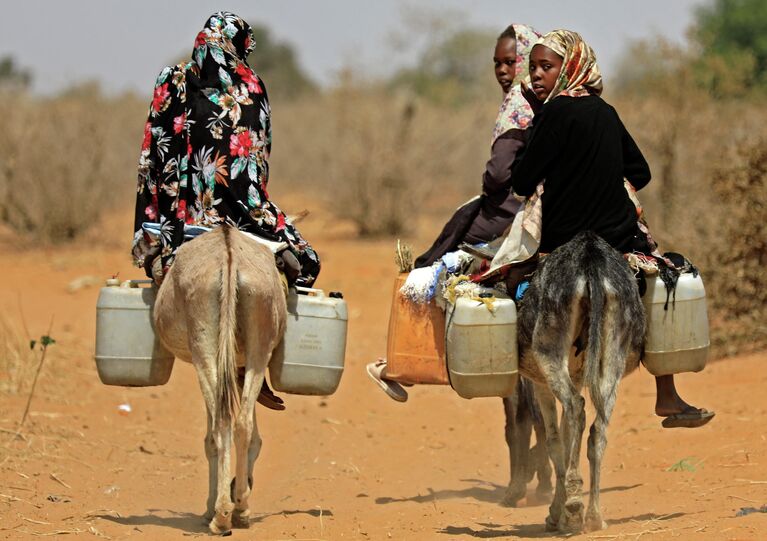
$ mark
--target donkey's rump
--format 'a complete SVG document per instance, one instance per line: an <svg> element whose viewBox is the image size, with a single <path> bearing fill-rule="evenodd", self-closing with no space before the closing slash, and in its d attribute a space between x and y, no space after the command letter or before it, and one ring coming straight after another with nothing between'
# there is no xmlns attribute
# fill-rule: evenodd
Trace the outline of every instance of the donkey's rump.
<svg viewBox="0 0 767 541"><path fill-rule="evenodd" d="M592 232L582 232L542 260L520 305L518 327L521 372L527 377L542 383L542 375L530 358L530 349L534 343L537 350L548 355L560 355L563 350L571 353L570 371L582 368L575 358L575 353L600 346L600 341L589 340L589 335L615 339L637 352L641 349L645 318L634 277L622 256L607 243ZM638 358L627 359L626 373L638 366ZM598 357L600 352L593 350L592 354Z"/></svg>
<svg viewBox="0 0 767 541"><path fill-rule="evenodd" d="M206 326L213 329L218 329L220 312L220 294L223 281L222 269L227 268L223 263L235 265L237 274L238 316L237 342L239 352L243 351L243 332L253 318L246 315L256 305L262 312L266 306L270 316L279 321L280 313L285 314L284 299L272 301L272 293L282 288L272 252L264 246L233 230L229 234L230 251L224 236L224 228L220 227L184 243L178 250L176 257L158 293L155 309L155 320L164 343L179 359L191 362L188 341L188 326ZM196 314L192 322L183 314ZM180 273L177 268L185 269L184 274ZM237 365L244 365L239 357ZM267 337L266 342L270 342L273 337ZM221 265L211 265L211 261Z"/></svg>

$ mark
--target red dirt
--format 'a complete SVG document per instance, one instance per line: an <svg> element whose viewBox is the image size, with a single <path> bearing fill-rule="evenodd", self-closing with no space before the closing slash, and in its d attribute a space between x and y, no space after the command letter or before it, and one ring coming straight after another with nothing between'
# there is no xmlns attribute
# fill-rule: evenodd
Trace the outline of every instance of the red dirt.
<svg viewBox="0 0 767 541"><path fill-rule="evenodd" d="M366 242L346 239L349 228L330 227L331 221L322 215L310 217L301 228L323 256L323 271L318 287L344 291L350 311L346 372L337 394L326 398L283 395L288 411L257 410L264 447L256 466L250 531L234 530L239 539L447 539L548 537L542 525L548 506L531 496L516 510L498 506L509 476L500 399L463 400L446 387L413 387L407 404L394 403L366 378L363 366L384 352L392 280L395 275L392 240ZM52 315L54 338L21 439L9 441L25 405L26 395L0 395L0 538L27 539L42 535L72 539L101 537L164 540L207 534L202 519L207 487L207 467L202 444L205 427L203 404L191 366L178 362L169 383L162 387L135 389L104 386L99 382L92 357L98 284L69 293L66 286L86 274L102 279L119 270L121 278L142 277L126 256L130 221L121 216L103 227L112 243L90 251L75 247L19 252L7 246L0 257L4 275L0 304L5 315L18 321L20 306L32 337L46 333ZM578 539L763 539L767 533L767 515L758 513L736 518L739 508L767 505L767 373L763 368L767 356L760 354L710 364L703 373L679 376L678 385L685 399L718 412L711 424L696 430L664 430L653 413L654 383L644 370L628 376L621 386L602 475L602 510L610 528ZM670 471L671 466L685 459L693 471ZM118 404L131 405L131 414L119 415ZM428 240L427 233L415 243L422 249Z"/></svg>

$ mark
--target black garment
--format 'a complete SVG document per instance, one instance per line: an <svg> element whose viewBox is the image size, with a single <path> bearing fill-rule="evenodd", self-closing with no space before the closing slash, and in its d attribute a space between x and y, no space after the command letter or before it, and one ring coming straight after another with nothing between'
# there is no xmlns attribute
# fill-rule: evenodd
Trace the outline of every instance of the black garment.
<svg viewBox="0 0 767 541"><path fill-rule="evenodd" d="M454 214L446 224L438 237L429 249L415 260L414 267L416 268L429 267L446 253L456 250L458 246L463 240L467 232L478 215L481 207L483 195L470 201L458 208Z"/></svg>
<svg viewBox="0 0 767 541"><path fill-rule="evenodd" d="M456 250L462 242L475 244L492 241L502 235L512 222L522 204L511 194L511 166L520 149L524 144L524 130L511 129L497 138L491 149L491 156L486 165L486 169L483 175L483 195L459 207L447 223L431 247L415 260L415 268L419 268L429 266L446 253Z"/></svg>
<svg viewBox="0 0 767 541"><path fill-rule="evenodd" d="M534 119L527 146L512 166L512 185L516 193L527 196L532 194L540 181L545 179L542 201L542 235L540 251L547 254L582 231L592 230L619 251L625 251L635 242L638 232L636 211L623 186L624 176L638 191L650 181L651 175L648 164L634 141L626 130L614 108L597 96L577 97L559 96L544 106Z"/></svg>

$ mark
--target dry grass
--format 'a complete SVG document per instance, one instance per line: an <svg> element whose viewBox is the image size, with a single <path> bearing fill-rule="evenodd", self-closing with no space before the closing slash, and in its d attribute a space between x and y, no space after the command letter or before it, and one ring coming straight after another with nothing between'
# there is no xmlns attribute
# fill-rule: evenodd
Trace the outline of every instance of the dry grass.
<svg viewBox="0 0 767 541"><path fill-rule="evenodd" d="M448 110L410 96L388 93L381 89L345 84L327 94L282 108L274 106L275 146L272 158L272 169L279 182L307 190L326 200L341 218L352 219L362 237L413 233L419 213L429 206L431 197L446 189L461 194L477 194L481 188L481 172L489 151L490 135L497 104L488 101L456 110Z"/></svg>
<svg viewBox="0 0 767 541"><path fill-rule="evenodd" d="M18 323L6 316L0 316L0 393L7 394L16 394L26 392L31 384L37 364L34 352L30 347L29 340Z"/></svg>
<svg viewBox="0 0 767 541"><path fill-rule="evenodd" d="M131 99L104 100L92 91L50 100L11 96L0 96L0 116L3 120L3 128L0 132L0 220L28 242L54 242L72 240L91 227L100 214L116 204L126 204L134 191L135 167L143 122L143 107Z"/></svg>

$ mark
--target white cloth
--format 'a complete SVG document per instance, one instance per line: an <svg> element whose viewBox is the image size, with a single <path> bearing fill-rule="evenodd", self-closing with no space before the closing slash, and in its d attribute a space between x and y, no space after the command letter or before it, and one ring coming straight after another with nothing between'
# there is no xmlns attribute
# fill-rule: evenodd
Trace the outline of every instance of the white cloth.
<svg viewBox="0 0 767 541"><path fill-rule="evenodd" d="M440 276L447 273L454 273L473 260L471 255L461 250L448 253L434 263L429 267L424 267L415 269L409 273L404 285L400 289L400 293L410 300L416 303L428 303L435 296L440 280Z"/></svg>
<svg viewBox="0 0 767 541"><path fill-rule="evenodd" d="M535 193L526 199L524 208L516 214L509 231L498 251L491 262L489 270L482 275L482 280L495 275L507 267L526 261L535 255L539 248L541 239L543 182L538 185Z"/></svg>
<svg viewBox="0 0 767 541"><path fill-rule="evenodd" d="M245 231L240 231L240 233L268 247L275 254L287 248L288 244L283 241L279 242L266 239ZM196 225L184 224L184 236L185 240L190 240L204 233L212 230L213 228ZM142 225L142 229L151 236L158 238L161 234L161 223L145 222Z"/></svg>

